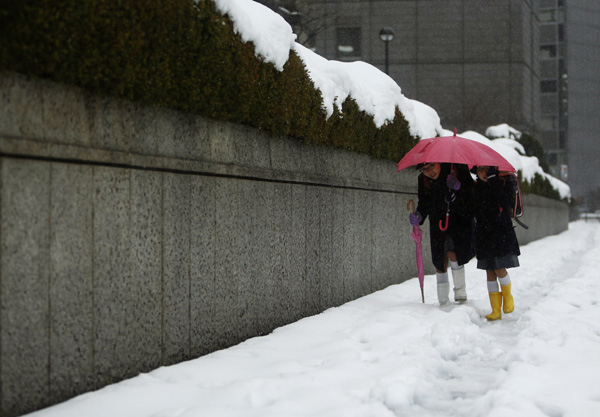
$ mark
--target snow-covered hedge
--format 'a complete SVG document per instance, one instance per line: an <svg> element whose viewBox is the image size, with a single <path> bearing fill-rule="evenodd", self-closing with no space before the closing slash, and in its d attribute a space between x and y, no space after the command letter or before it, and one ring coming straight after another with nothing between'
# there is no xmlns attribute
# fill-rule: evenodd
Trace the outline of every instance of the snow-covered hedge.
<svg viewBox="0 0 600 417"><path fill-rule="evenodd" d="M118 2L106 0L33 0L26 2L11 2L0 9L0 70L8 70L84 87L97 93L176 109L213 118L246 124L276 134L300 138L308 142L369 154L377 158L399 160L415 143L416 139L410 132L408 122L398 108L391 107L393 119L382 123L362 108L355 97L338 98L334 107L329 108L323 100L323 91L334 92L323 85L318 89L306 68L305 63L284 36L283 52L272 53L256 48L256 44L235 28L230 16L219 10L213 0L153 0ZM278 34L287 24L279 16L257 3L229 1L230 8L237 11L240 4L250 5L266 11L282 21L274 30ZM261 20L244 24L266 31L272 24ZM272 62L268 59L284 54L286 59ZM237 20L252 18L242 13ZM303 51L307 57L313 52Z"/></svg>

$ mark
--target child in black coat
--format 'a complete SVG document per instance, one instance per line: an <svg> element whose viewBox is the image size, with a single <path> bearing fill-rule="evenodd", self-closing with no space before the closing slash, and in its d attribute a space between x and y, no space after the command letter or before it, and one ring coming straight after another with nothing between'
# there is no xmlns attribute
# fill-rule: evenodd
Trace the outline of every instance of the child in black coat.
<svg viewBox="0 0 600 417"><path fill-rule="evenodd" d="M504 313L511 313L514 309L514 301L511 291L511 280L506 268L519 267L519 261L520 249L512 221L512 213L516 195L516 180L512 175L500 176L496 167L480 166L476 168L478 178L474 187L476 230L476 244L477 268L486 270L488 291L493 312L485 317L489 320L501 319L501 306Z"/></svg>
<svg viewBox="0 0 600 417"><path fill-rule="evenodd" d="M416 166L421 172L418 178L418 205L415 213L410 215L410 221L413 226L422 224L429 216L430 238L432 261L436 269L438 302L442 305L449 301L449 284L447 268L451 267L454 286L454 301L463 302L467 300L464 265L474 256L472 241L472 194L473 180L466 165L433 162Z"/></svg>

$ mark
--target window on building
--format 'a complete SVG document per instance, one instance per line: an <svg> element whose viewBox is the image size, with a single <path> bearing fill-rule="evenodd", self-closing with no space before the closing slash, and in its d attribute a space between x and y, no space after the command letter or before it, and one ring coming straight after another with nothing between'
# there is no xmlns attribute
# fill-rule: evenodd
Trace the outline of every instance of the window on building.
<svg viewBox="0 0 600 417"><path fill-rule="evenodd" d="M555 151L547 151L546 154L546 158L547 162L551 165L556 165L557 161L558 161L557 154Z"/></svg>
<svg viewBox="0 0 600 417"><path fill-rule="evenodd" d="M558 77L557 70L556 60L545 60L540 62L540 78L545 79L555 79Z"/></svg>
<svg viewBox="0 0 600 417"><path fill-rule="evenodd" d="M558 88L557 85L557 80L542 80L540 83L540 92L545 93L551 93L556 92Z"/></svg>
<svg viewBox="0 0 600 417"><path fill-rule="evenodd" d="M540 122L542 130L556 130L558 127L558 121L556 116L545 116L541 117Z"/></svg>
<svg viewBox="0 0 600 417"><path fill-rule="evenodd" d="M351 57L361 57L361 28L337 28L337 54L338 58Z"/></svg>
<svg viewBox="0 0 600 417"><path fill-rule="evenodd" d="M539 7L542 8L555 8L556 6L556 0L539 0Z"/></svg>
<svg viewBox="0 0 600 417"><path fill-rule="evenodd" d="M558 115L558 99L556 94L547 94L540 97L541 109L541 113L544 115Z"/></svg>
<svg viewBox="0 0 600 417"><path fill-rule="evenodd" d="M542 45L544 46L540 46L540 58L543 59L553 58L556 57L557 53L557 46L555 45Z"/></svg>
<svg viewBox="0 0 600 417"><path fill-rule="evenodd" d="M556 25L552 24L548 25L542 25L540 28L540 44L549 44L556 43L557 39L557 32Z"/></svg>
<svg viewBox="0 0 600 417"><path fill-rule="evenodd" d="M556 10L543 10L539 12L538 16L541 23L556 22Z"/></svg>

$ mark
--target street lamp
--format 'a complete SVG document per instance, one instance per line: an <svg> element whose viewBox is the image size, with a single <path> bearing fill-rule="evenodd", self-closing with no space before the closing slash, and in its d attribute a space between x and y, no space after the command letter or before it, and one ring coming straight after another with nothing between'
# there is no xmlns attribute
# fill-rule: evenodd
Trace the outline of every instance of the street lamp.
<svg viewBox="0 0 600 417"><path fill-rule="evenodd" d="M393 40L394 36L394 32L392 28L390 27L384 27L380 30L379 35L380 39L384 42L385 46L385 73L389 75L388 60L388 56L389 52L388 48L389 42Z"/></svg>

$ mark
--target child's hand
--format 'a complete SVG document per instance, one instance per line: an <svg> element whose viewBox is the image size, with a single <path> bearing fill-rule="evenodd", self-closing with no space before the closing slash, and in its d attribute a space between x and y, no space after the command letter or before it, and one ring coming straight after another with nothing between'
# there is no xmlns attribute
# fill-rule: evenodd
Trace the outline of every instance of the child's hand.
<svg viewBox="0 0 600 417"><path fill-rule="evenodd" d="M446 181L449 188L456 191L460 189L461 185L461 183L458 179L454 174L449 174Z"/></svg>
<svg viewBox="0 0 600 417"><path fill-rule="evenodd" d="M413 227L419 225L422 219L422 215L417 211L418 212L412 213L409 215L409 219L410 223Z"/></svg>

